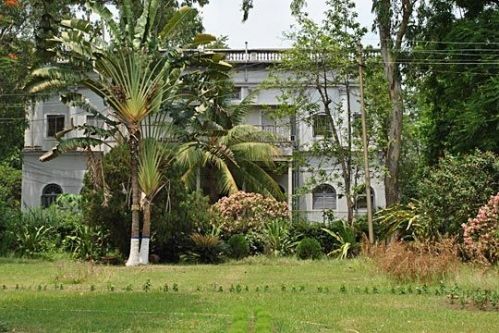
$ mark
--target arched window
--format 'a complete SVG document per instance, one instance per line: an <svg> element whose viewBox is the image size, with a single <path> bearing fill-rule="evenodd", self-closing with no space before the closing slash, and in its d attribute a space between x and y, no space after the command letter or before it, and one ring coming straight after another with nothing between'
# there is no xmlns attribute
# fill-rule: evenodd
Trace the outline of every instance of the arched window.
<svg viewBox="0 0 499 333"><path fill-rule="evenodd" d="M312 195L313 193L313 209L336 209L337 205L337 199L336 190L330 185L326 184L322 184L313 189Z"/></svg>
<svg viewBox="0 0 499 333"><path fill-rule="evenodd" d="M367 207L366 192L364 191L357 196L356 205L356 209L367 209ZM373 209L375 209L375 193L373 188L371 186L371 204Z"/></svg>
<svg viewBox="0 0 499 333"><path fill-rule="evenodd" d="M56 201L58 195L62 194L63 193L62 189L59 185L55 184L47 184L43 189L41 199L41 204L44 208L48 207Z"/></svg>

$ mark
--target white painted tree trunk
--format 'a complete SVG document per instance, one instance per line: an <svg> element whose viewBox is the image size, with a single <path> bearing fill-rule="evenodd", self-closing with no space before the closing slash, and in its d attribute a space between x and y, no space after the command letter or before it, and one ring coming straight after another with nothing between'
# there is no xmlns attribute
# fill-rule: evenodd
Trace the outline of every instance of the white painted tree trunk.
<svg viewBox="0 0 499 333"><path fill-rule="evenodd" d="M138 238L131 238L130 248L130 252L128 261L126 262L126 266L128 267L133 266L137 266L139 263L139 249L140 239Z"/></svg>
<svg viewBox="0 0 499 333"><path fill-rule="evenodd" d="M142 238L141 241L139 257L139 264L144 265L148 265L149 263L149 245L150 239L148 238Z"/></svg>

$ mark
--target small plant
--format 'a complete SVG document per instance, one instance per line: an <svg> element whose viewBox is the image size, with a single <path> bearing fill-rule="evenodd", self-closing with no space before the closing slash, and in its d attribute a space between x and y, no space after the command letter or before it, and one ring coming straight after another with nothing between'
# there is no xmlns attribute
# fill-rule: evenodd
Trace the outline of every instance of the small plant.
<svg viewBox="0 0 499 333"><path fill-rule="evenodd" d="M296 249L296 253L299 259L320 259L321 256L322 258L322 249L320 244L316 239L308 238L303 238L305 239L301 240Z"/></svg>
<svg viewBox="0 0 499 333"><path fill-rule="evenodd" d="M147 279L145 283L143 284L142 288L144 292L149 292L152 286L150 279Z"/></svg>
<svg viewBox="0 0 499 333"><path fill-rule="evenodd" d="M96 287L95 289L95 285L92 284L90 287L90 291L93 291L91 292L95 291Z"/></svg>
<svg viewBox="0 0 499 333"><path fill-rule="evenodd" d="M174 292L178 292L179 290L178 284L176 283L174 283L172 287L172 289Z"/></svg>
<svg viewBox="0 0 499 333"><path fill-rule="evenodd" d="M107 285L107 290L111 292L113 292L115 290L115 286L113 284L109 283Z"/></svg>
<svg viewBox="0 0 499 333"><path fill-rule="evenodd" d="M223 288L224 287L220 286L219 285L218 292L223 292Z"/></svg>
<svg viewBox="0 0 499 333"><path fill-rule="evenodd" d="M228 243L230 251L230 256L235 259L241 259L248 256L250 252L249 243L244 236L245 235L237 234L230 237L227 243Z"/></svg>
<svg viewBox="0 0 499 333"><path fill-rule="evenodd" d="M346 293L347 291L347 290L344 284L342 284L340 288L340 292L342 293Z"/></svg>
<svg viewBox="0 0 499 333"><path fill-rule="evenodd" d="M133 286L130 284L128 284L125 288L124 290L128 292L134 291L133 290Z"/></svg>

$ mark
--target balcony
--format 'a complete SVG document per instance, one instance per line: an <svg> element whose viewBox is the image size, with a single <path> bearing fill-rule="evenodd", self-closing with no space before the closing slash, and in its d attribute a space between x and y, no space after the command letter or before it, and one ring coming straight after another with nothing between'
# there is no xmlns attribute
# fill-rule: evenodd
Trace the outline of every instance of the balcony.
<svg viewBox="0 0 499 333"><path fill-rule="evenodd" d="M290 131L288 127L281 126L275 125L262 125L261 126L255 126L263 131L272 133L276 138L277 142L282 143L284 143L291 142Z"/></svg>

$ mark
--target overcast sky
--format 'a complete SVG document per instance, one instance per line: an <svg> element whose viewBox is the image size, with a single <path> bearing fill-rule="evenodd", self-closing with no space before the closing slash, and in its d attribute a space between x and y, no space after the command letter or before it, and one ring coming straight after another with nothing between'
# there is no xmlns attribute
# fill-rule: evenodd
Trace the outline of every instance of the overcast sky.
<svg viewBox="0 0 499 333"><path fill-rule="evenodd" d="M289 31L290 27L294 22L290 12L289 5L292 0L254 0L254 7L251 11L248 21L242 24L241 0L210 0L210 3L201 10L203 18L203 22L206 32L217 36L226 35L229 37L229 46L232 48L244 48L245 41L248 41L248 48L281 48L290 46L290 42L283 38L283 31ZM359 22L371 31L373 16L371 12L371 0L355 0L356 4L356 9L359 14ZM326 7L325 0L308 0L308 5L305 9L313 19L319 21L322 19L322 14ZM364 41L365 44L369 44L376 45L376 35L369 32Z"/></svg>

